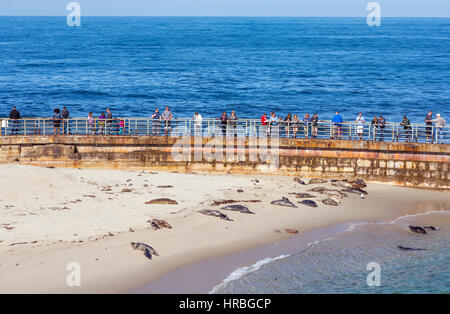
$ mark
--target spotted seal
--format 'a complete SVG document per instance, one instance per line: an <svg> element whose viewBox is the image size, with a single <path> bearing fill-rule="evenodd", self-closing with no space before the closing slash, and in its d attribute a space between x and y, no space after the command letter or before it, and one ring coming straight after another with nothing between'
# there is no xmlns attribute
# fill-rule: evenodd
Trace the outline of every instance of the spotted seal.
<svg viewBox="0 0 450 314"><path fill-rule="evenodd" d="M209 216L217 217L224 220L228 221L232 221L234 220L228 217L228 216L217 210L209 210L205 209L198 212L200 213Z"/></svg>
<svg viewBox="0 0 450 314"><path fill-rule="evenodd" d="M326 198L321 200L323 204L333 206L339 206L341 202L339 201L341 200L330 198Z"/></svg>
<svg viewBox="0 0 450 314"><path fill-rule="evenodd" d="M250 211L247 207L240 205L229 205L221 208L222 210L235 211L236 211L247 214L255 214L254 212Z"/></svg>
<svg viewBox="0 0 450 314"><path fill-rule="evenodd" d="M150 246L143 243L139 243L131 242L131 245L134 250L139 250L143 251L146 257L151 260L152 259L152 255L159 256L159 254Z"/></svg>
<svg viewBox="0 0 450 314"><path fill-rule="evenodd" d="M271 202L272 205L276 205L280 206L291 207L297 208L297 206L291 202L288 198L284 197L283 196L281 200L276 200Z"/></svg>
<svg viewBox="0 0 450 314"><path fill-rule="evenodd" d="M311 207L318 207L318 206L314 201L310 200L304 200L298 203Z"/></svg>

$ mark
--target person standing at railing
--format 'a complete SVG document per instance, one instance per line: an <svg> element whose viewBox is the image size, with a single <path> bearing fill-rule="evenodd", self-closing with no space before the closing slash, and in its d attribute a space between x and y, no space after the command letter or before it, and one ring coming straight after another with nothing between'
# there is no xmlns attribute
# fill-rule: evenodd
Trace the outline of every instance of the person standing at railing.
<svg viewBox="0 0 450 314"><path fill-rule="evenodd" d="M268 121L267 117L267 113L264 113L262 117L261 116L262 132L260 132L260 136L267 136L269 134Z"/></svg>
<svg viewBox="0 0 450 314"><path fill-rule="evenodd" d="M92 112L89 112L87 119L88 129L88 134L91 135L95 135L95 119Z"/></svg>
<svg viewBox="0 0 450 314"><path fill-rule="evenodd" d="M292 128L293 134L293 138L296 138L296 135L298 131L299 123L300 122L297 114L294 114L292 121Z"/></svg>
<svg viewBox="0 0 450 314"><path fill-rule="evenodd" d="M233 110L228 118L228 122L230 126L231 132L234 136L235 137L237 137L236 129L237 125L237 122L238 118L235 111Z"/></svg>
<svg viewBox="0 0 450 314"><path fill-rule="evenodd" d="M426 139L427 137L426 143L430 143L430 137L432 142L433 140L432 136L433 122L433 118L432 111L429 111L425 118L426 130Z"/></svg>
<svg viewBox="0 0 450 314"><path fill-rule="evenodd" d="M271 116L269 120L270 130L270 136L279 136L279 126L280 119L276 116L275 112L271 111Z"/></svg>
<svg viewBox="0 0 450 314"><path fill-rule="evenodd" d="M60 125L62 120L62 116L59 108L56 108L54 109L53 118L54 134L59 135L60 133Z"/></svg>
<svg viewBox="0 0 450 314"><path fill-rule="evenodd" d="M318 136L318 125L319 119L317 113L314 113L313 117L311 118L312 132L312 138L317 138Z"/></svg>
<svg viewBox="0 0 450 314"><path fill-rule="evenodd" d="M12 109L11 113L10 111L9 119L11 120L11 124L12 130L11 128L12 135L17 135L19 131L18 126L18 122L17 120L21 119L21 117L20 113L15 106Z"/></svg>
<svg viewBox="0 0 450 314"><path fill-rule="evenodd" d="M113 116L110 110L110 108L107 108L106 111L106 133L107 135L111 135L113 132Z"/></svg>
<svg viewBox="0 0 450 314"><path fill-rule="evenodd" d="M305 138L308 138L310 133L310 125L311 119L309 114L307 113L306 113L303 119L304 131Z"/></svg>
<svg viewBox="0 0 450 314"><path fill-rule="evenodd" d="M202 134L202 116L197 112L196 111L193 117L194 123L194 136L201 136Z"/></svg>
<svg viewBox="0 0 450 314"><path fill-rule="evenodd" d="M359 112L357 117L356 120L356 125L357 133L359 140L362 140L364 129L365 119L362 114L363 113Z"/></svg>
<svg viewBox="0 0 450 314"><path fill-rule="evenodd" d="M70 116L70 114L66 107L64 105L62 112L61 110L61 114L63 121L63 133L66 134L71 134L69 126L69 122L68 120Z"/></svg>
<svg viewBox="0 0 450 314"><path fill-rule="evenodd" d="M342 134L342 127L343 119L341 115L340 115L338 111L337 110L332 120L333 128L333 139L336 139L336 132L338 136L338 139L343 139Z"/></svg>
<svg viewBox="0 0 450 314"><path fill-rule="evenodd" d="M98 120L99 128L99 133L100 135L104 135L105 133L105 129L106 115L103 111L99 117L99 122Z"/></svg>
<svg viewBox="0 0 450 314"><path fill-rule="evenodd" d="M224 137L226 137L227 129L228 117L225 111L223 111L223 112L219 119L220 121L222 133L223 138Z"/></svg>
<svg viewBox="0 0 450 314"><path fill-rule="evenodd" d="M159 132L161 124L162 117L159 111L159 108L156 108L154 113L151 117L152 121L152 134L155 136L159 135Z"/></svg>
<svg viewBox="0 0 450 314"><path fill-rule="evenodd" d="M443 127L445 126L446 122L447 121L443 118L442 118L440 114L436 114L436 119L434 119L431 121L435 123L436 133L436 138L435 142L436 144L443 143Z"/></svg>
<svg viewBox="0 0 450 314"><path fill-rule="evenodd" d="M386 123L386 120L381 114L378 119L378 129L379 141L384 141L384 135Z"/></svg>
<svg viewBox="0 0 450 314"><path fill-rule="evenodd" d="M284 121L285 133L287 138L289 137L290 129L289 131L290 125L290 123L292 119L292 117L291 113L287 113L289 114L284 118L283 123Z"/></svg>
<svg viewBox="0 0 450 314"><path fill-rule="evenodd" d="M372 133L372 137L373 141L376 141L377 137L377 135L379 127L377 115L376 117L375 115L371 122Z"/></svg>
<svg viewBox="0 0 450 314"><path fill-rule="evenodd" d="M162 119L164 120L164 131L166 136L168 136L170 134L171 130L171 120L173 116L171 111L170 111L168 106L166 106L166 108L162 115Z"/></svg>
<svg viewBox="0 0 450 314"><path fill-rule="evenodd" d="M406 141L410 142L411 140L411 125L410 121L407 117L406 114L400 124L402 126L403 126L405 132L406 140Z"/></svg>

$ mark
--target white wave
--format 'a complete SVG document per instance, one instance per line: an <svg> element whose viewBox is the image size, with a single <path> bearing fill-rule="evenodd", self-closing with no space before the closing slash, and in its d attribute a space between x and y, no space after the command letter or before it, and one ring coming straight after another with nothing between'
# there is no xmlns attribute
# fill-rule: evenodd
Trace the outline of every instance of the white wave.
<svg viewBox="0 0 450 314"><path fill-rule="evenodd" d="M224 287L229 283L233 281L237 280L248 274L259 270L264 266L275 261L289 257L291 255L280 255L280 256L273 258L266 258L257 262L254 264L250 266L246 266L238 269L232 272L228 277L224 279L222 283L213 288L209 293L210 294L215 293L219 290Z"/></svg>

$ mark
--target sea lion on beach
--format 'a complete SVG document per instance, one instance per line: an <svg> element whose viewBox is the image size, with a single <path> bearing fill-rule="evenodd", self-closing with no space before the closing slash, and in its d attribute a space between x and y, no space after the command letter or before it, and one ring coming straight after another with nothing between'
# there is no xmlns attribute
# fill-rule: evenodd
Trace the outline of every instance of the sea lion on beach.
<svg viewBox="0 0 450 314"><path fill-rule="evenodd" d="M301 178L297 177L293 179L293 181L298 183L302 185L306 185L306 184Z"/></svg>
<svg viewBox="0 0 450 314"><path fill-rule="evenodd" d="M169 223L163 220L155 219L153 219L148 221L150 223L154 230L156 230L162 228L166 228L171 229L172 227Z"/></svg>
<svg viewBox="0 0 450 314"><path fill-rule="evenodd" d="M164 204L175 205L179 203L174 200L173 200L166 198L161 198L159 199L155 199L147 202L144 204Z"/></svg>
<svg viewBox="0 0 450 314"><path fill-rule="evenodd" d="M143 243L139 243L131 242L131 245L134 250L139 250L143 251L146 257L151 260L152 259L152 255L159 256L159 254L150 246Z"/></svg>
<svg viewBox="0 0 450 314"><path fill-rule="evenodd" d="M361 194L368 195L368 192L365 191L359 188L347 188L345 189L341 189L342 192L344 192L356 194L361 195Z"/></svg>
<svg viewBox="0 0 450 314"><path fill-rule="evenodd" d="M347 188L351 188L353 187L352 184L351 184L346 180L331 180L331 185L339 187Z"/></svg>
<svg viewBox="0 0 450 314"><path fill-rule="evenodd" d="M353 188L361 189L367 187L367 185L365 181L361 179L354 179L356 180L349 181L347 182L351 184Z"/></svg>
<svg viewBox="0 0 450 314"><path fill-rule="evenodd" d="M312 178L314 179L310 179L309 184L318 184L327 183L327 180L319 178Z"/></svg>
<svg viewBox="0 0 450 314"><path fill-rule="evenodd" d="M427 234L426 230L423 228L419 226L411 226L410 224L409 228L411 232L421 234Z"/></svg>
<svg viewBox="0 0 450 314"><path fill-rule="evenodd" d="M276 200L271 202L272 205L276 205L280 206L291 207L297 208L297 206L291 202L288 198L284 197L283 196L281 200Z"/></svg>
<svg viewBox="0 0 450 314"><path fill-rule="evenodd" d="M412 248L401 246L397 246L398 249L405 251L420 251L425 250L427 249L417 248Z"/></svg>
<svg viewBox="0 0 450 314"><path fill-rule="evenodd" d="M303 193L289 193L289 194L297 196L295 197L298 198L314 198L317 196L311 195L313 194Z"/></svg>
<svg viewBox="0 0 450 314"><path fill-rule="evenodd" d="M333 206L339 206L341 202L339 200L331 198L326 198L321 200L323 204Z"/></svg>
<svg viewBox="0 0 450 314"><path fill-rule="evenodd" d="M223 210L234 211L236 211L247 214L255 214L255 213L250 211L247 207L240 205L229 205L225 207L220 208Z"/></svg>
<svg viewBox="0 0 450 314"><path fill-rule="evenodd" d="M200 213L209 216L217 217L224 220L228 221L232 221L234 220L230 218L225 214L217 210L209 210L205 209L200 211L198 212Z"/></svg>
<svg viewBox="0 0 450 314"><path fill-rule="evenodd" d="M311 207L318 207L318 206L314 201L310 200L304 200L298 203Z"/></svg>

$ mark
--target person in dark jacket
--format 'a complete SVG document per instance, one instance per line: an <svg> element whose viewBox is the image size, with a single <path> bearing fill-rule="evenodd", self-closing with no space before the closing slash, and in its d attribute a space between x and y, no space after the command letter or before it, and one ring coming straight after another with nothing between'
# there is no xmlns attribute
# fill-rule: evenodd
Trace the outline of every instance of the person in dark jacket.
<svg viewBox="0 0 450 314"><path fill-rule="evenodd" d="M18 127L18 121L21 117L20 112L16 109L15 105L10 113L9 118L10 120L11 118L12 135L17 135L19 130Z"/></svg>
<svg viewBox="0 0 450 314"><path fill-rule="evenodd" d="M411 125L410 121L407 117L406 115L405 115L402 122L399 124L404 128L406 139L406 141L410 142L411 140L411 133L412 135L411 129Z"/></svg>
<svg viewBox="0 0 450 314"><path fill-rule="evenodd" d="M61 114L63 121L63 134L67 134L66 133L70 134L69 124L68 120L70 115L69 112L65 106L64 105L62 112L61 110Z"/></svg>
<svg viewBox="0 0 450 314"><path fill-rule="evenodd" d="M59 108L55 108L57 109L54 109L53 117L54 133L54 134L59 135L60 133L60 126L62 118L62 116Z"/></svg>

